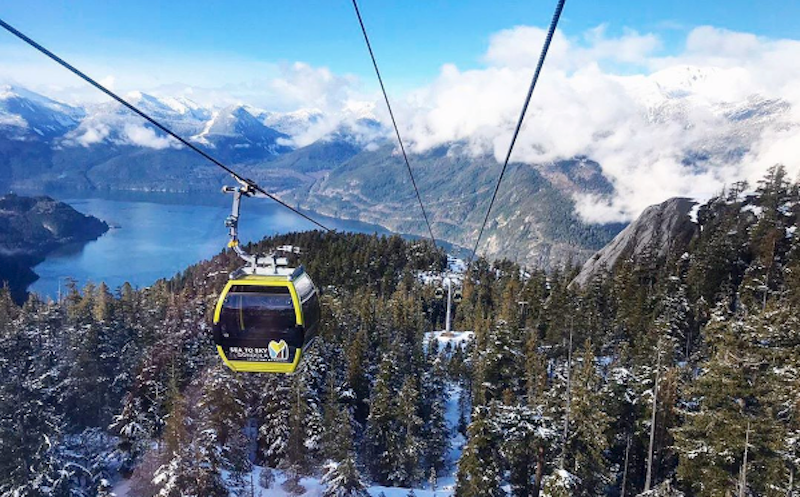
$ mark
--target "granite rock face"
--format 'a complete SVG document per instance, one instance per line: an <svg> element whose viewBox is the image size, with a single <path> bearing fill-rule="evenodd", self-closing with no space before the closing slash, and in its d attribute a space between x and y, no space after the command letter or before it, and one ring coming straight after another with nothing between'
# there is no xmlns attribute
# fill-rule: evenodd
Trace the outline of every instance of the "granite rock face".
<svg viewBox="0 0 800 497"><path fill-rule="evenodd" d="M588 260L571 284L583 286L602 271L610 270L621 260L635 258L648 250L654 250L658 257L664 257L672 251L687 246L698 230L698 225L691 219L690 212L697 203L693 199L676 197L657 205L650 206L632 223L623 230L607 245Z"/></svg>

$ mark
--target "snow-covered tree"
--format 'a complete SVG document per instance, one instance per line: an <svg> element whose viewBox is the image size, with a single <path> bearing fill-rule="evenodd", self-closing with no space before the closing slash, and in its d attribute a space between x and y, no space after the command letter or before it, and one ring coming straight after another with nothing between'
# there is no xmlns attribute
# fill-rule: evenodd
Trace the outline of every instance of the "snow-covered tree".
<svg viewBox="0 0 800 497"><path fill-rule="evenodd" d="M787 467L778 455L784 439L784 433L777 419L772 391L776 384L774 372L764 356L757 331L760 317L754 316L744 319L726 317L723 310L718 309L705 331L711 350L710 358L703 363L701 373L692 384L684 425L676 429L676 446L680 456L678 477L700 497L723 495L732 488L741 489L745 495L751 492L758 495L785 495L785 491L779 483L788 482Z"/></svg>
<svg viewBox="0 0 800 497"><path fill-rule="evenodd" d="M359 473L352 455L348 455L340 463L330 463L327 467L327 471L321 482L326 486L322 493L322 497L368 497L367 487Z"/></svg>
<svg viewBox="0 0 800 497"><path fill-rule="evenodd" d="M573 497L579 490L580 480L575 476L563 469L557 469L551 474L546 476L543 481L542 497Z"/></svg>
<svg viewBox="0 0 800 497"><path fill-rule="evenodd" d="M565 461L564 467L579 480L577 495L591 496L600 494L607 480L607 463L604 457L604 452L608 446L606 435L609 419L600 407L602 403L602 388L601 379L596 368L592 342L587 340L584 345L584 351L580 365L573 376L571 394L572 399L569 417L569 427L567 435Z"/></svg>
<svg viewBox="0 0 800 497"><path fill-rule="evenodd" d="M372 393L370 401L370 411L364 440L370 472L373 480L383 484L392 483L390 478L402 470L403 462L403 451L399 425L397 421L395 403L396 398L395 385L395 378L397 374L395 361L391 354L386 354L381 363L376 382L372 389Z"/></svg>
<svg viewBox="0 0 800 497"><path fill-rule="evenodd" d="M487 407L476 407L473 413L471 422L468 429L469 440L463 451L458 463L455 496L460 497L501 497L506 495L502 488L502 472L498 434L493 430L489 419L491 415Z"/></svg>
<svg viewBox="0 0 800 497"><path fill-rule="evenodd" d="M558 439L559 430L553 419L543 415L542 407L533 409L526 405L498 405L494 407L491 423L499 441L502 455L509 472L509 481L513 495L538 497L549 456L553 452Z"/></svg>
<svg viewBox="0 0 800 497"><path fill-rule="evenodd" d="M258 438L261 459L269 466L276 467L283 461L286 455L286 448L290 434L289 415L292 400L291 389L286 377L271 375L265 380L258 408L258 417L261 422L259 429Z"/></svg>

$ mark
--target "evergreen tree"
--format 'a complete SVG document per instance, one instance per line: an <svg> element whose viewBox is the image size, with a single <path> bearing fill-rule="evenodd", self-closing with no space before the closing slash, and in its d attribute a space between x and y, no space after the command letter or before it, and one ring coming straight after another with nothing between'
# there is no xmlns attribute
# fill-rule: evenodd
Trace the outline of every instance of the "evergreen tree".
<svg viewBox="0 0 800 497"><path fill-rule="evenodd" d="M353 459L352 455L348 455L339 463L330 464L325 475L322 480L326 487L322 494L322 497L368 497L369 494Z"/></svg>
<svg viewBox="0 0 800 497"><path fill-rule="evenodd" d="M307 470L308 464L308 457L306 443L306 428L309 416L310 409L306 399L306 391L304 383L298 377L292 383L292 389L288 422L289 430L285 454L284 465L295 469L299 474L303 474Z"/></svg>
<svg viewBox="0 0 800 497"><path fill-rule="evenodd" d="M292 400L292 392L286 378L281 376L270 375L264 383L263 389L260 393L260 399L257 413L260 421L258 440L260 457L263 462L272 467L276 467L286 458L286 450L291 430L289 423Z"/></svg>
<svg viewBox="0 0 800 497"><path fill-rule="evenodd" d="M325 458L332 461L341 461L354 450L353 443L352 417L347 407L339 403L340 393L331 375L329 379L326 400L323 409L322 451Z"/></svg>
<svg viewBox="0 0 800 497"><path fill-rule="evenodd" d="M496 425L494 430L503 437L500 442L501 452L509 472L509 482L514 496L538 496L540 491L548 456L554 452L554 446L558 437L558 429L553 420L543 415L541 407L535 410L526 405L495 405L492 423Z"/></svg>
<svg viewBox="0 0 800 497"><path fill-rule="evenodd" d="M204 429L213 431L217 440L222 447L228 448L230 439L243 429L245 423L246 409L246 394L240 377L234 374L222 364L217 364L206 372L202 381L202 392L198 406ZM229 457L229 453L224 456Z"/></svg>
<svg viewBox="0 0 800 497"><path fill-rule="evenodd" d="M423 392L421 401L422 407L422 416L424 423L422 430L423 458L425 467L432 467L437 472L444 469L446 455L450 446L449 437L449 430L445 416L446 391L445 384L445 373L443 361L436 355L432 360L432 365L429 371L423 375Z"/></svg>
<svg viewBox="0 0 800 497"><path fill-rule="evenodd" d="M584 346L584 351L580 366L576 369L572 382L570 421L566 445L565 468L580 481L575 495L590 496L601 494L603 487L607 481L607 463L604 457L604 452L608 446L606 435L608 424L607 415L598 407L602 405L601 395L602 389L601 380L596 368L592 342L587 340Z"/></svg>
<svg viewBox="0 0 800 497"><path fill-rule="evenodd" d="M103 478L98 485L97 490L96 497L116 497L116 495L113 491L113 487L107 479Z"/></svg>
<svg viewBox="0 0 800 497"><path fill-rule="evenodd" d="M423 421L419 415L419 395L413 378L407 377L401 388L398 396L396 417L401 430L399 435L402 440L402 453L400 457L400 463L388 478L399 486L410 486L418 482L422 477L421 466L424 450L424 444L422 439Z"/></svg>
<svg viewBox="0 0 800 497"><path fill-rule="evenodd" d="M569 472L563 469L559 469L544 478L542 493L542 497L571 497L577 494L580 484L580 480Z"/></svg>
<svg viewBox="0 0 800 497"><path fill-rule="evenodd" d="M372 389L372 395L370 401L370 409L365 436L365 448L368 455L369 467L372 479L381 484L392 484L392 478L402 475L403 461L403 446L400 434L400 427L396 419L395 398L395 380L396 374L394 357L390 354L386 354L382 360L375 384Z"/></svg>
<svg viewBox="0 0 800 497"><path fill-rule="evenodd" d="M756 316L747 320L727 319L723 309L718 309L712 320L713 324L706 329L706 336L712 349L711 356L703 365L701 375L694 381L690 391L692 408L685 413L685 425L675 430L677 447L680 457L677 474L685 486L701 497L725 495L733 488L744 486L745 494L752 492L758 495L785 495L785 491L774 483L787 481L786 468L778 455L783 435L774 413L770 391L775 383L772 370L764 360L754 338Z"/></svg>
<svg viewBox="0 0 800 497"><path fill-rule="evenodd" d="M469 439L459 460L456 478L455 497L500 497L506 495L502 488L502 469L500 465L499 443L498 436L493 430L488 420L491 414L486 407L477 407L473 413L471 422L468 429Z"/></svg>

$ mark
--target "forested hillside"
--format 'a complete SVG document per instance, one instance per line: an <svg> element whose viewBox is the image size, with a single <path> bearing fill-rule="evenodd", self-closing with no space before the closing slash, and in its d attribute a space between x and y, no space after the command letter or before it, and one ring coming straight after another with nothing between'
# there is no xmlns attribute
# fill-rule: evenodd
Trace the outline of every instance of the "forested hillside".
<svg viewBox="0 0 800 497"><path fill-rule="evenodd" d="M582 286L570 285L578 269L526 270L511 262L478 260L464 277L464 301L456 306L455 329L475 331L467 346L436 347L424 340L426 333L441 328L445 308L420 272L445 270L446 256L422 242L347 234L298 233L263 240L260 248L289 243L306 248L301 260L324 292L321 337L301 372L292 376L233 374L222 367L212 344L209 321L217 293L238 261L228 252L146 289L74 288L60 304L32 299L18 308L4 290L0 295L0 467L0 496L111 495L111 483L123 474L131 496L303 494L313 480L325 495L365 495L367 486L401 487L431 494L439 479L455 472L454 489L442 488L437 495L482 496L523 495L673 495L719 496L738 495L797 496L800 461L800 245L796 234L800 195L781 167L774 167L750 196L741 183L701 206L696 216L700 229L685 249L660 254L658 247L630 254ZM460 391L456 421L449 424L444 411L451 393ZM251 480L253 463L264 468ZM451 450L461 455L451 466Z"/></svg>
<svg viewBox="0 0 800 497"><path fill-rule="evenodd" d="M0 283L9 287L11 294L17 302L24 302L26 295L26 287L38 278L31 268L42 261L47 254L61 247L79 245L98 238L110 228L106 223L92 216L84 215L66 204L46 196L30 197L8 194L0 197Z"/></svg>

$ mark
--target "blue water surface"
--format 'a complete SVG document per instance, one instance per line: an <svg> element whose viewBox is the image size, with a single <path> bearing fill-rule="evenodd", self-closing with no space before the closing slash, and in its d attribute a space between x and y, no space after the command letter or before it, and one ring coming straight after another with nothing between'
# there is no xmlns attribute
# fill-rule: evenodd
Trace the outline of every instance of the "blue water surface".
<svg viewBox="0 0 800 497"><path fill-rule="evenodd" d="M171 277L188 266L212 257L224 248L228 240L224 221L231 208L231 196L220 194L216 197L211 194L190 195L184 194L143 193L78 195L73 193L47 193L52 197L67 203L80 212L92 215L107 222L113 228L97 240L50 253L45 260L33 269L40 278L29 287L29 291L55 299L69 277L82 287L88 282L104 282L113 290L127 281L136 287L149 286L160 278ZM239 232L243 241L254 241L270 235L316 228L313 224L267 199L244 199ZM323 223L333 229L366 233L389 233L383 228L370 224L319 217Z"/></svg>

